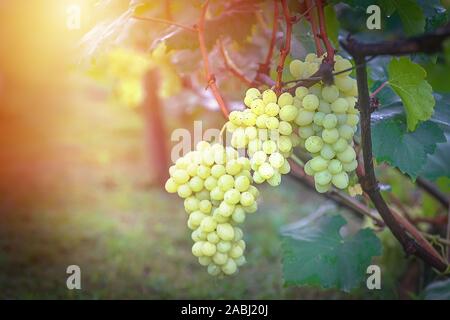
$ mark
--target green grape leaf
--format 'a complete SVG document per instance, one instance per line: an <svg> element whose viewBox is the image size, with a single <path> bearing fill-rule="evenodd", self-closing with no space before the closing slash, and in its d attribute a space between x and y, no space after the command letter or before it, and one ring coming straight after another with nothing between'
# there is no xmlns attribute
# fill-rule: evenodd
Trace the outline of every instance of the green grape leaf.
<svg viewBox="0 0 450 320"><path fill-rule="evenodd" d="M333 6L331 5L326 5L324 9L325 19L327 31L329 38L337 49L339 46L338 35L339 37L340 24L337 18L335 10Z"/></svg>
<svg viewBox="0 0 450 320"><path fill-rule="evenodd" d="M446 142L437 144L435 152L429 155L423 169L420 173L420 175L431 180L436 180L442 177L450 177L450 152L447 151L450 150L450 108L448 107L450 103L450 97L439 97L437 100L437 104L433 115L430 121L432 121L438 125L443 131L446 138Z"/></svg>
<svg viewBox="0 0 450 320"><path fill-rule="evenodd" d="M302 285L319 286L325 288L338 288L347 292L359 285L365 276L367 267L371 262L373 256L381 255L381 243L372 230L364 228L354 235L343 238L338 231L346 224L345 219L338 215L333 216L325 215L297 229L283 235L282 243L283 259L283 272L286 285Z"/></svg>
<svg viewBox="0 0 450 320"><path fill-rule="evenodd" d="M419 65L413 62L408 57L403 57L399 59L392 59L388 66L389 84L394 91L399 95L405 108L407 118L408 130L412 131L416 128L419 121L424 121L429 119L433 113L433 108L435 104L435 100L432 94L432 88L425 79L426 75L426 71Z"/></svg>
<svg viewBox="0 0 450 320"><path fill-rule="evenodd" d="M424 292L426 301L427 300L450 300L450 279L445 279L447 280L437 281L433 282L426 287Z"/></svg>
<svg viewBox="0 0 450 320"><path fill-rule="evenodd" d="M414 0L392 0L391 2L395 7L398 14L402 22L404 30L407 35L413 35L423 33L425 29L425 16L423 10L419 4Z"/></svg>
<svg viewBox="0 0 450 320"><path fill-rule="evenodd" d="M373 145L373 153L378 161L384 161L393 166L398 168L401 172L408 174L414 180L419 175L427 160L427 156L435 152L437 144L446 141L445 135L439 125L431 121L422 122L414 132L409 132L406 128L406 123L404 115L395 110L383 110L380 112L375 113L371 116L374 121L372 125Z"/></svg>

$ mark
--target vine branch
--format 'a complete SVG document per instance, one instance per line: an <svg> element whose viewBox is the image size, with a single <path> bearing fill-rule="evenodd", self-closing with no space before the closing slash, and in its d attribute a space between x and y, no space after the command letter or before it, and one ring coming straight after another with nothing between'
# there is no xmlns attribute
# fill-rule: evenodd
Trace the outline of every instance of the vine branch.
<svg viewBox="0 0 450 320"><path fill-rule="evenodd" d="M322 40L326 48L327 54L326 60L331 63L334 63L334 57L335 51L328 37L326 27L324 13L324 1L322 0L316 0L316 5L318 9L318 17L319 23L320 37Z"/></svg>
<svg viewBox="0 0 450 320"><path fill-rule="evenodd" d="M324 54L320 39L320 34L318 30L317 22L315 18L314 12L310 9L316 4L312 4L311 0L306 0L305 4L306 4L308 14L308 18L310 22L316 49L317 56L321 56Z"/></svg>
<svg viewBox="0 0 450 320"><path fill-rule="evenodd" d="M367 83L367 74L364 54L352 53L356 63L361 66L356 69L360 111L361 125L361 142L363 154L364 169L365 175L360 178L361 185L363 189L368 195L385 222L392 232L402 245L406 253L413 254L417 256L438 270L443 271L447 268L447 264L431 245L417 236L417 234L410 234L413 229L417 231L411 224L412 230L405 219L400 220L398 215L393 213L381 195L374 170L370 121L371 117L369 91Z"/></svg>
<svg viewBox="0 0 450 320"><path fill-rule="evenodd" d="M268 74L270 70L270 66L273 55L274 50L276 43L276 38L278 27L278 19L279 13L278 2L279 1L275 0L273 1L274 7L273 24L272 29L271 38L267 54L266 55L264 62L259 66L257 78L259 74L260 73Z"/></svg>
<svg viewBox="0 0 450 320"><path fill-rule="evenodd" d="M207 9L209 4L209 0L206 0L202 7L201 14L197 25L194 27L198 34L199 44L204 66L205 74L208 83L207 88L210 88L221 110L225 117L228 117L228 110L224 101L218 89L216 82L215 76L210 70L208 54L205 41L204 28Z"/></svg>
<svg viewBox="0 0 450 320"><path fill-rule="evenodd" d="M282 84L282 77L285 61L290 51L291 43L292 32L292 28L293 22L291 17L289 11L287 0L281 0L282 7L284 19L286 23L286 27L285 42L283 46L280 50L280 56L278 65L277 70L277 77L275 87L275 91L278 96L281 92Z"/></svg>

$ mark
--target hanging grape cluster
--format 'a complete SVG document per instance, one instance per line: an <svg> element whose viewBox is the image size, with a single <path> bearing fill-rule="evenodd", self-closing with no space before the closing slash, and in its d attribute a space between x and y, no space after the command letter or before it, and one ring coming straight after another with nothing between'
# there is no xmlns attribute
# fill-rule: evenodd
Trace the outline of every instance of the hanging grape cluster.
<svg viewBox="0 0 450 320"><path fill-rule="evenodd" d="M237 225L243 223L247 213L256 212L259 192L253 183L260 184L266 182L275 187L281 183L281 175L289 173L290 166L287 160L293 153L293 147L302 146L312 157L304 166L305 173L314 177L316 191L327 192L333 185L341 190L349 186L349 173L357 168L356 154L353 148L353 139L359 120L359 112L355 108L357 93L356 81L349 76L352 65L349 61L339 56L335 56L334 70L336 74L333 85L328 86L320 82L309 88L301 87L296 88L294 96L286 92L277 97L274 91L269 89L262 92L255 88L248 89L244 98L245 110L230 112L229 120L225 125L226 132L231 135L230 146L226 147L218 143L211 144L204 141L198 143L195 150L178 159L170 169L170 177L164 186L169 193L177 193L184 201L184 207L189 216L187 224L192 231L193 246L192 252L211 275L230 275L236 272L246 261L244 256L245 244L242 231ZM314 54L307 54L305 61L293 60L290 66L290 71L294 78L301 79L309 78L319 69L322 59ZM241 150L249 157L238 155Z"/></svg>
<svg viewBox="0 0 450 320"><path fill-rule="evenodd" d="M300 143L313 157L305 165L304 169L307 174L314 177L316 190L322 193L328 191L332 185L340 189L346 189L349 184L349 173L355 170L357 166L356 153L353 147L353 137L356 131L359 120L359 112L355 107L357 99L357 81L349 76L351 71L346 71L352 68L351 62L337 55L336 54L334 68L335 77L333 85L328 86L320 82L310 88L298 87L295 92L294 104L299 107L298 114L295 120L300 138ZM308 54L305 61L295 60L290 63L290 72L296 78L308 78L319 69L322 59L314 54Z"/></svg>
<svg viewBox="0 0 450 320"><path fill-rule="evenodd" d="M290 93L283 93L277 98L275 92L269 89L264 91L261 95L259 90L255 88L250 88L246 93L244 103L248 108L242 111L234 111L230 113L229 120L226 129L232 134L231 145L237 149L246 149L250 159L254 182L259 184L266 181L273 186L278 186L281 182L281 175L289 173L290 169L287 159L292 153L294 147L298 145L300 141L297 135L293 131L293 124L298 112L297 107L293 106L294 99Z"/></svg>
<svg viewBox="0 0 450 320"><path fill-rule="evenodd" d="M257 209L257 200L259 193L256 187L252 185L253 180L250 171L251 167L249 158L240 157L237 151L230 147L224 147L220 144L212 144L202 141L197 146L195 150L178 159L170 169L170 177L166 183L165 187L168 192L177 194L184 199L184 207L189 216L187 225L192 231L192 238L194 242L192 253L197 257L200 264L206 266L209 274L214 275L226 274L230 275L236 272L238 267L243 265L246 261L244 256L245 244L242 231L236 225L244 222L246 213L254 213Z"/></svg>

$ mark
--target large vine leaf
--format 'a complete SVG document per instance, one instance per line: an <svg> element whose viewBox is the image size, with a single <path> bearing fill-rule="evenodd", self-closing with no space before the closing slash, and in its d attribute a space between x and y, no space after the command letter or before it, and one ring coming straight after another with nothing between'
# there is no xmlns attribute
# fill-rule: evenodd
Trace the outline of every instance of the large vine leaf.
<svg viewBox="0 0 450 320"><path fill-rule="evenodd" d="M442 128L435 119L429 120L421 123L414 132L409 132L406 127L406 122L404 113L401 107L397 105L383 108L372 115L372 119L373 153L378 161L384 161L397 168L404 173L408 174L414 181L419 174L429 178L429 175L422 173L429 161L429 155L434 154L439 143L447 142ZM441 168L433 168L429 171L438 171L442 174ZM439 164L440 160L435 162Z"/></svg>
<svg viewBox="0 0 450 320"><path fill-rule="evenodd" d="M450 279L445 279L447 280L437 281L433 282L427 286L424 293L425 293L425 299L428 300L450 300Z"/></svg>
<svg viewBox="0 0 450 320"><path fill-rule="evenodd" d="M423 33L425 28L425 16L422 7L414 0L391 0L392 5L395 6L396 10L399 15L403 25L405 33L409 35L413 35Z"/></svg>
<svg viewBox="0 0 450 320"><path fill-rule="evenodd" d="M431 180L436 180L441 177L446 177L450 178L450 108L448 107L450 103L450 97L439 97L437 100L437 104L431 121L439 125L439 126L443 131L446 138L446 142L437 144L435 152L429 155L420 175Z"/></svg>
<svg viewBox="0 0 450 320"><path fill-rule="evenodd" d="M381 243L372 230L368 229L360 230L357 234L343 238L338 231L347 223L341 216L330 216L326 215L295 230L283 235L283 271L285 283L289 285L304 285L319 286L325 288L338 288L347 292L359 285L366 274L367 267L371 262L373 256L381 255Z"/></svg>
<svg viewBox="0 0 450 320"><path fill-rule="evenodd" d="M403 57L399 59L392 59L388 66L389 84L394 91L399 95L405 108L407 119L407 126L410 131L414 130L419 122L427 120L432 116L435 102L432 92L432 88L425 79L426 75L426 71L419 65L413 62L408 57Z"/></svg>

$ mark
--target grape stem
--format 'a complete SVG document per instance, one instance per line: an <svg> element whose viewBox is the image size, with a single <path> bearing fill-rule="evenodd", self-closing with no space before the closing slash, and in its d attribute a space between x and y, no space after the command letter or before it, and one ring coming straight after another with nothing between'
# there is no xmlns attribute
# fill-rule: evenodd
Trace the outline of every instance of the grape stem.
<svg viewBox="0 0 450 320"><path fill-rule="evenodd" d="M388 81L384 81L378 88L371 93L370 98L374 98L389 82Z"/></svg>
<svg viewBox="0 0 450 320"><path fill-rule="evenodd" d="M204 29L206 14L210 0L206 0L202 7L201 14L198 23L194 27L198 34L199 44L204 66L205 74L207 82L207 88L210 88L224 116L227 118L229 113L226 105L219 91L217 86L215 77L213 73L211 73L210 68L209 62L208 53L205 40Z"/></svg>
<svg viewBox="0 0 450 320"><path fill-rule="evenodd" d="M304 167L305 164L304 163L301 159L294 154L293 153L290 157L295 163L301 167Z"/></svg>

